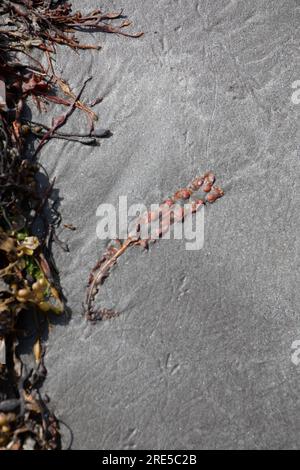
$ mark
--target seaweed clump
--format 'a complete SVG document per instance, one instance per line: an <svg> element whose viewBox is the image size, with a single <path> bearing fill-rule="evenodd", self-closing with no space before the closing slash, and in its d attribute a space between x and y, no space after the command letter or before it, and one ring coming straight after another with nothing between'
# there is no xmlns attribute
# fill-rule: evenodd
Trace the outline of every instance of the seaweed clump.
<svg viewBox="0 0 300 470"><path fill-rule="evenodd" d="M76 51L83 49L100 49L98 45L82 44L75 35L81 29L138 37L142 33L132 34L124 29L131 24L120 12L105 13L98 9L86 14L78 12L73 13L70 2L47 0L2 0L0 7L0 449L22 450L29 449L61 449L61 437L59 421L49 409L47 397L42 397L39 390L47 373L44 363L43 331L55 315L62 315L65 311L64 299L57 280L56 270L51 255L51 242L56 237L55 230L61 221L59 215L49 199L53 189L54 181L50 182L38 160L39 152L50 139L57 138L81 142L87 145L96 145L99 138L109 135L107 129L95 131L94 125L98 115L80 99L90 76L76 94L66 81L55 73L54 60L58 46L65 46ZM56 103L66 110L61 115L53 117L51 125L47 126L25 119L24 110L30 99L42 111L46 111L48 102ZM90 127L88 133L69 134L59 131L76 109L86 113ZM26 364L21 360L18 347L23 338L32 338L32 364ZM39 141L32 153L28 152L27 143L29 138ZM42 172L47 183L45 188L41 190L37 177ZM37 234L34 227L39 219L43 227ZM50 207L51 218L45 216L45 206ZM102 98L96 98L93 104L99 103ZM30 322L24 322L24 318L29 316Z"/></svg>

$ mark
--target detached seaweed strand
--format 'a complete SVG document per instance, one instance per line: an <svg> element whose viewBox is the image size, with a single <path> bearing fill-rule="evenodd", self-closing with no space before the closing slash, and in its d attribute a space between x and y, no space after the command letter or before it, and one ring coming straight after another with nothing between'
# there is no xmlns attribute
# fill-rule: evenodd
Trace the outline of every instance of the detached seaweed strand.
<svg viewBox="0 0 300 470"><path fill-rule="evenodd" d="M103 308L96 309L94 305L96 296L101 286L105 281L109 275L111 270L120 256L124 254L127 249L133 246L140 246L146 250L150 242L154 242L168 232L171 226L177 223L183 223L186 217L196 212L206 204L211 204L224 195L224 191L219 187L214 185L215 179L215 175L210 171L201 176L197 177L186 187L178 190L170 197L160 204L159 208L155 211L148 211L137 219L134 228L130 231L126 240L112 240L106 251L99 260L91 272L89 277L85 305L85 314L87 319L92 322L109 319L119 315L115 310ZM159 225L156 229L155 233L147 238L141 237L141 227L147 225L155 220L159 220ZM186 208L176 204L181 201L190 201ZM201 198L195 196L201 189L204 194Z"/></svg>

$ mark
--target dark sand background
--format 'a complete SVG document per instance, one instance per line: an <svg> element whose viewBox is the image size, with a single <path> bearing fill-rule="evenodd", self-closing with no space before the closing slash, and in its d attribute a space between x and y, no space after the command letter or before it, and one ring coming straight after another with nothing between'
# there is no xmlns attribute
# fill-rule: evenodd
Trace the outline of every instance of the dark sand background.
<svg viewBox="0 0 300 470"><path fill-rule="evenodd" d="M77 232L65 231L62 237L69 241L70 254L55 247L55 255L65 293L73 313L69 325L56 325L49 338L46 362L49 373L44 389L52 398L51 405L58 416L73 429L75 449L105 449L300 448L299 398L299 367L291 362L292 343L300 338L300 314L297 302L299 258L297 240L299 229L299 105L291 103L292 83L300 78L299 45L300 2L295 0L121 0L117 2L88 0L84 2L72 1L75 6L87 10L100 6L108 10L123 8L138 30L144 30L145 36L138 40L102 34L82 35L82 40L103 44L103 51L74 53L62 49L56 65L76 90L88 75L94 76L84 94L86 101L104 95L104 100L96 109L100 116L99 127L109 127L114 135L102 142L98 149L53 140L43 149L41 157L51 176L55 176L64 222L77 225ZM92 326L82 318L82 306L88 274L106 244L96 239L96 208L103 202L117 203L119 195L127 195L129 202L156 203L207 169L213 170L227 195L206 211L204 249L194 252L185 251L184 241L164 241L153 246L148 253L133 248L121 261L106 284L101 297L107 307L114 306L123 313L119 318ZM72 128L87 127L85 116L76 111L68 125Z"/></svg>

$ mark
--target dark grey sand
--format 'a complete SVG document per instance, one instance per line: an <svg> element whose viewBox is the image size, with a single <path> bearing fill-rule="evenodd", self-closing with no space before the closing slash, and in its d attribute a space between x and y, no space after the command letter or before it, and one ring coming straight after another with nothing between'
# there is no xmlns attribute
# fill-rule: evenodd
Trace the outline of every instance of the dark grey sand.
<svg viewBox="0 0 300 470"><path fill-rule="evenodd" d="M300 79L299 30L300 2L296 0L123 0L111 2L107 0L100 5L115 10L122 8L134 22L136 31L143 30L146 36L137 40L102 34L82 35L82 39L103 45L102 52L61 53L57 65L76 90L88 75L94 76L84 94L87 101L99 96L106 97L96 109L100 116L99 127L111 129L114 135L95 149L54 140L43 149L41 157L51 176L55 176L64 222L77 225L77 232L65 231L61 236L69 241L70 254L56 247L55 254L64 290L73 313L69 324L56 326L49 337L46 361L49 373L44 389L52 398L51 407L74 431L74 449L105 449L300 448L299 399L300 361L292 361L292 343L300 338L299 288L297 238L299 231L299 119L300 105L292 102L292 83ZM96 239L96 208L103 202L117 203L119 195L127 195L130 202L157 203L207 169L214 170L227 195L207 210L205 222L205 245L201 251L187 252L183 241L162 241L153 246L147 254L136 247L127 254L104 286L102 299L105 306L116 308L123 313L117 319L92 326L82 318L82 306L88 274L106 244ZM87 129L85 117L76 111L68 126ZM99 6L98 0L72 3L87 10Z"/></svg>

